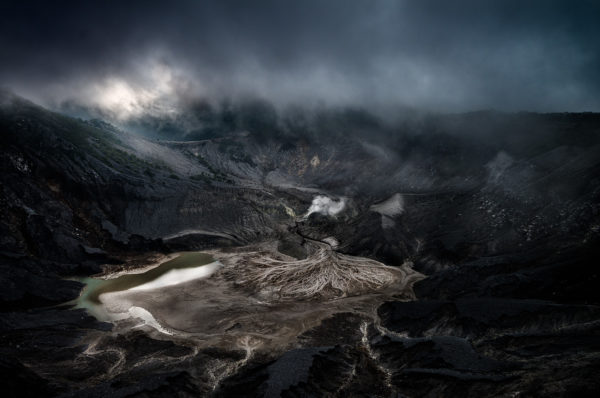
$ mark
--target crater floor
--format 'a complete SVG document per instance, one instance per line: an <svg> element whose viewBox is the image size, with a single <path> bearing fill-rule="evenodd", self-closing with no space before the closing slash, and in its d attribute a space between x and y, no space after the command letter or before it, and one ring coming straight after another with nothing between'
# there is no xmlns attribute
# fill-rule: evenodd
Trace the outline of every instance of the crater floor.
<svg viewBox="0 0 600 398"><path fill-rule="evenodd" d="M214 250L205 252L221 265L210 269L210 273L169 285L153 287L153 281L116 291L93 293L99 299L94 312L102 314L101 319L116 322L117 330L144 327L154 334L159 333L163 339L184 340L198 347L245 348L250 347L254 350L281 351L299 346L298 337L328 318L338 313L350 312L374 321L377 319L376 310L385 300L413 300L412 284L424 277L407 264L400 267L390 267L373 260L336 253L328 243L312 241L307 259L298 260L278 252L276 240L258 245L225 250ZM129 273L118 278L133 276ZM195 268L206 268L209 264ZM276 271L276 277L271 276Z"/></svg>

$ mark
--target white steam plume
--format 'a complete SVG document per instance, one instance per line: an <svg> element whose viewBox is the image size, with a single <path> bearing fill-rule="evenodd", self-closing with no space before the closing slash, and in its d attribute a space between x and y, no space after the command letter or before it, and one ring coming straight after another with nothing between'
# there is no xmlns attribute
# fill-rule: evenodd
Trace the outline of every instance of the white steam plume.
<svg viewBox="0 0 600 398"><path fill-rule="evenodd" d="M345 198L341 198L337 201L334 200L326 196L318 195L313 198L312 203L307 212L304 218L308 218L312 213L318 213L330 216L334 216L341 212L345 207L346 202Z"/></svg>

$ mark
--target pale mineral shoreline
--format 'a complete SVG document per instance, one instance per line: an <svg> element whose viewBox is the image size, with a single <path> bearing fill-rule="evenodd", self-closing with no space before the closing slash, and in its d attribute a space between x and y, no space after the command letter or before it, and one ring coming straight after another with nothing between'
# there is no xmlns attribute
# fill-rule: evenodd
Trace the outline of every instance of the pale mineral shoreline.
<svg viewBox="0 0 600 398"><path fill-rule="evenodd" d="M172 260L176 258L186 252L174 252L176 253L163 254L159 254L155 256L159 258L152 261L148 264L137 266L132 266L131 268L123 269L116 271L111 271L109 265L105 265L102 273L92 276L94 278L107 280L116 278L123 275L132 274L140 274L157 267L168 261Z"/></svg>
<svg viewBox="0 0 600 398"><path fill-rule="evenodd" d="M210 276L220 268L222 267L221 262L215 261L210 263L191 268L174 269L169 271L157 278L151 281L126 290L128 291L152 290L180 284Z"/></svg>
<svg viewBox="0 0 600 398"><path fill-rule="evenodd" d="M193 267L169 270L155 279L131 288L124 290L103 293L98 297L101 297L101 304L94 304L82 295L78 304L100 320L110 322L119 321L129 318L137 318L144 322L136 327L147 325L164 334L173 335L173 333L159 323L148 309L138 306L132 305L124 296L132 292L157 290L182 284L208 277L222 267L221 263L217 261ZM164 255L158 260L146 266L115 272L92 278L104 283L125 275L140 274L160 266L171 260L175 259L187 252L180 252Z"/></svg>

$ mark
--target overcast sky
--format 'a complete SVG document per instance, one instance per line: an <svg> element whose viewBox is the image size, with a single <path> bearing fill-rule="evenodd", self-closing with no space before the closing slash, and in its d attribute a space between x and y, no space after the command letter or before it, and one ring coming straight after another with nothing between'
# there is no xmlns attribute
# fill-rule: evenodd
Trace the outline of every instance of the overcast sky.
<svg viewBox="0 0 600 398"><path fill-rule="evenodd" d="M0 7L0 84L30 99L55 107L66 101L110 110L118 119L149 112L175 112L181 103L200 96L215 100L259 96L278 104L301 103L375 107L400 105L429 110L460 111L483 109L553 111L600 111L600 1L505 0L441 1L308 0L290 1L71 1L2 1Z"/></svg>

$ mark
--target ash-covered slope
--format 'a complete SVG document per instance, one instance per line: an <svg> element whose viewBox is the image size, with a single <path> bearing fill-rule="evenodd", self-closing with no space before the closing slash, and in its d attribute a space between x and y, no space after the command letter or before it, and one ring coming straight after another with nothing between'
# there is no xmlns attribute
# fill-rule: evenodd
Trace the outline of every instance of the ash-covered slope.
<svg viewBox="0 0 600 398"><path fill-rule="evenodd" d="M200 141L154 141L122 131L100 121L82 121L53 113L6 92L0 96L1 189L0 196L0 329L3 377L10 393L27 395L35 379L39 394L103 396L241 395L248 396L389 396L394 393L409 396L585 395L600 387L591 374L599 368L597 252L600 230L600 117L595 114L502 114L490 112L422 117L399 123L388 123L359 111L326 110L295 123L284 116L238 126L216 126L219 133ZM303 293L303 279L325 289L319 271L341 283L362 281L342 274L345 263L353 273L354 255L365 258L364 263L413 268L428 277L413 285L417 300L405 303L400 296L378 308L375 315L336 313L296 338L288 353L256 351L249 338L244 345L209 350L181 341L166 341L135 331L113 335L80 310L45 308L77 297L82 286L68 277L126 268L144 264L147 256L179 250L222 248L274 241L279 251L298 260L246 263L247 272L235 274L237 283L265 289L272 278ZM368 291L378 279L390 280L382 267L351 293ZM310 265L312 240L327 253L322 262ZM236 325L223 333L241 334ZM298 301L324 298L297 296ZM269 269L280 266L282 272L273 274ZM61 369L51 366L60 357Z"/></svg>

